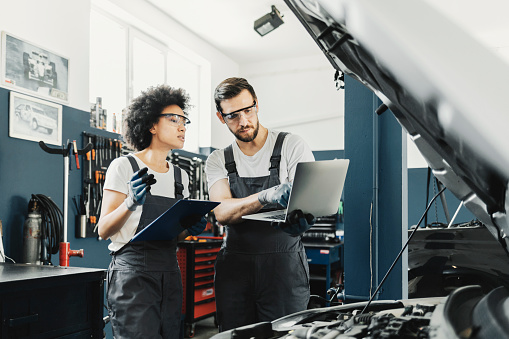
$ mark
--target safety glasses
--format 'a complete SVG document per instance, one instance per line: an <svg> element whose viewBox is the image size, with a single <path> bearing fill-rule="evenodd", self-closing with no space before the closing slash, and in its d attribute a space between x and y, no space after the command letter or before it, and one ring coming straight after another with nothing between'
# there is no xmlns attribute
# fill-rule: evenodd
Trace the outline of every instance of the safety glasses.
<svg viewBox="0 0 509 339"><path fill-rule="evenodd" d="M160 114L160 115L165 117L173 126L178 127L182 125L187 127L187 125L189 125L191 123L189 119L181 115L172 113L162 113L164 114Z"/></svg>
<svg viewBox="0 0 509 339"><path fill-rule="evenodd" d="M247 119L253 117L256 112L256 101L254 101L252 105L235 111L230 113L225 114L221 112L220 112L225 122L230 123L235 123L239 121L240 119L242 112Z"/></svg>

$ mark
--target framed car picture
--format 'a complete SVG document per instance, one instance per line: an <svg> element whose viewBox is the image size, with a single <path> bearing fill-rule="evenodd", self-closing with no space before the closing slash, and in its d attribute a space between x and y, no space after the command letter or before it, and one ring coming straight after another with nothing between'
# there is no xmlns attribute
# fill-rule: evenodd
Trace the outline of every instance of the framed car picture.
<svg viewBox="0 0 509 339"><path fill-rule="evenodd" d="M2 63L1 82L2 86L9 87L17 91L23 92L50 100L64 103L68 103L69 73L69 59L31 43L23 40L8 33L2 31Z"/></svg>
<svg viewBox="0 0 509 339"><path fill-rule="evenodd" d="M39 142L41 140L48 144L61 146L62 142L62 105L57 104L26 95L10 91L9 116L9 136L12 137Z"/></svg>

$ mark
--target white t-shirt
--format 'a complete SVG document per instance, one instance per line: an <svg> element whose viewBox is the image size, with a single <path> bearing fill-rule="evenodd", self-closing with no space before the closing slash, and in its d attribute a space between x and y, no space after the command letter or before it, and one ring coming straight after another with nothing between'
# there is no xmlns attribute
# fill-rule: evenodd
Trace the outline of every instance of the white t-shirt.
<svg viewBox="0 0 509 339"><path fill-rule="evenodd" d="M120 157L112 161L108 168L105 179L104 190L110 190L119 192L128 195L128 183L134 174L132 167L127 157ZM142 214L143 205L137 207L121 229L116 233L110 237L111 242L108 247L110 251L115 251L119 249L124 245L134 236ZM169 162L169 170L165 173L154 172L149 168L148 173L153 174L156 180L156 184L152 185L150 193L153 195L173 198L175 197L174 178L174 166ZM184 187L183 194L185 198L189 197L189 178L187 172L181 169L182 183ZM135 154L134 158L137 162L140 169L148 166L141 161Z"/></svg>
<svg viewBox="0 0 509 339"><path fill-rule="evenodd" d="M233 143L233 153L238 173L240 177L257 177L269 175L270 160L279 131L269 129L266 141L262 148L255 154L251 156L246 155L241 151L236 142ZM287 179L293 180L295 173L297 163L302 162L314 161L314 157L309 147L301 137L293 134L288 134L284 140L282 147L281 154L280 170L279 174L281 183ZM227 171L225 167L224 149L217 150L210 154L206 162L205 170L209 189L219 180L227 178Z"/></svg>

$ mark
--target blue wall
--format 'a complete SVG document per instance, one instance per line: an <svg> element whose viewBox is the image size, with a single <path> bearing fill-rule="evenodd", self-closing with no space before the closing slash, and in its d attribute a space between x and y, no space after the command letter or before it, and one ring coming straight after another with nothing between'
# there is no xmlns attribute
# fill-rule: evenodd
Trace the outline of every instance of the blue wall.
<svg viewBox="0 0 509 339"><path fill-rule="evenodd" d="M23 225L27 216L28 203L32 194L42 194L50 197L63 211L63 194L64 178L63 174L64 160L63 156L48 154L41 149L37 142L9 137L9 91L0 87L0 193L0 218L3 224L3 239L6 255L18 262L22 260ZM70 266L75 266L95 268L107 268L110 260L107 241L99 241L95 238L89 238L81 239L75 238L75 214L71 197L81 194L82 171L76 168L75 160L71 156L72 169L69 174L69 201L68 240L72 249L84 249L84 258L70 257ZM77 141L78 148L83 148L82 139L82 131L117 139L118 135L89 127L89 113L63 106L62 119L62 142L66 143L68 139ZM59 265L58 254L52 256L52 264ZM58 146L50 145L53 149Z"/></svg>
<svg viewBox="0 0 509 339"><path fill-rule="evenodd" d="M48 154L41 150L37 142L30 141L9 137L9 91L0 87L0 193L0 218L3 224L3 241L6 254L16 261L21 260L22 250L22 228L27 215L28 202L32 194L43 194L52 198L59 207L63 209L63 156ZM98 268L106 268L110 259L107 248L108 241L99 241L94 238L79 239L74 237L74 211L69 204L68 240L71 244L71 249L85 249L85 258L70 258L70 266ZM89 112L78 110L63 105L63 120L62 141L77 139L78 147L82 148L82 131L113 138L119 138L116 134L89 127ZM427 169L417 168L408 170L409 203L408 222L410 226L417 223L425 208ZM69 197L81 194L81 170L76 169L74 160L72 159L72 169L69 175ZM317 161L344 157L344 150L313 151ZM459 204L459 200L446 190L446 197L451 218ZM463 207L454 222L465 222L474 219L473 215ZM438 222L446 222L440 199L437 199ZM434 205L428 214L428 223L436 221ZM433 186L431 183L429 191L430 199L433 194ZM55 255L52 262L58 265L58 259Z"/></svg>
<svg viewBox="0 0 509 339"><path fill-rule="evenodd" d="M344 191L344 268L346 300L350 302L363 299L368 300L401 249L401 244L406 234L402 232L402 194L401 189L404 177L402 173L402 128L389 110L380 117L374 113L381 102L374 94L359 82L349 77L345 77L345 158L351 159ZM406 284L401 260L394 268L379 294L382 299L397 299L402 297L405 284Z"/></svg>
<svg viewBox="0 0 509 339"><path fill-rule="evenodd" d="M344 157L344 150L328 150L324 151L312 151L316 161L324 160L343 159Z"/></svg>
<svg viewBox="0 0 509 339"><path fill-rule="evenodd" d="M32 194L42 194L51 198L63 212L64 158L60 155L52 155L44 152L36 142L9 137L9 91L0 87L0 219L3 225L3 242L6 255L18 262L22 261L23 226L27 216L28 203ZM70 257L69 266L106 269L110 261L110 256L107 247L110 241L100 241L95 238L75 238L75 214L71 197L81 194L82 171L77 169L75 161L71 156L72 169L69 174L68 194L69 198L68 225L68 240L71 250L84 249L84 258ZM78 148L83 148L82 137L82 131L110 138L119 138L118 134L112 133L89 127L89 112L74 109L63 105L62 120L62 142L76 140ZM51 257L53 265L59 265L58 253ZM111 327L108 323L105 328L108 338L111 338ZM79 164L83 163L81 155ZM48 145L53 148L57 146Z"/></svg>
<svg viewBox="0 0 509 339"><path fill-rule="evenodd" d="M409 227L417 224L427 206L426 199L427 173L427 168L410 168L408 171L408 223ZM441 199L437 198L428 213L427 223L437 222L446 223L446 219ZM313 151L316 160L323 160L340 159L344 158L344 150L329 150L327 151ZM445 190L446 201L450 217L452 218L460 202L454 195L447 190ZM468 222L475 219L475 216L463 206L460 210L454 222L455 224L458 223ZM433 190L433 182L431 181L429 187L428 202L439 190ZM432 175L431 180L435 180ZM421 225L424 225L424 220Z"/></svg>
<svg viewBox="0 0 509 339"><path fill-rule="evenodd" d="M401 207L402 198L400 189L402 184L401 167L401 141L402 129L390 111L374 118L374 111L382 103L372 92L355 80L345 76L345 148L344 157L351 160L344 191L345 244L344 249L345 292L351 299L368 297L370 274L369 263L373 261L373 283L372 288L376 287L399 252L406 237L401 231ZM426 192L427 168L408 169L408 228L416 224L426 208ZM402 272L399 262L380 291L380 297L393 299L402 297L397 287L401 284ZM439 197L428 213L427 224L435 222L448 223ZM454 216L460 201L446 189L445 194L450 217ZM463 207L453 223L467 222L474 219L473 215ZM375 188L372 171L374 165L378 165L378 187ZM440 189L433 190L434 177L431 177L428 201ZM369 246L372 233L373 258L369 258ZM370 201L375 201L373 208L373 218L370 222ZM379 153L377 158L374 152L374 143ZM375 189L379 195L375 200Z"/></svg>
<svg viewBox="0 0 509 339"><path fill-rule="evenodd" d="M426 199L427 173L427 168L416 168L408 170L408 223L409 227L417 224L427 206ZM428 212L427 219L428 224L435 222L447 223L442 203L439 196ZM450 217L452 218L460 202L451 192L446 189L445 194ZM475 219L474 215L463 206L462 206L453 224L471 221ZM433 185L434 177L431 176L429 188L428 201L439 191L438 187L434 192ZM424 219L423 221L420 226L424 226Z"/></svg>

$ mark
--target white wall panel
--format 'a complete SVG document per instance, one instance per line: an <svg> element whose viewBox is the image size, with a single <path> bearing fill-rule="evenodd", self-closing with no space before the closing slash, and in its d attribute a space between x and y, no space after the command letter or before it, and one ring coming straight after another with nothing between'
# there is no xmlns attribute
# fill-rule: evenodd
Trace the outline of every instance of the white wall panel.
<svg viewBox="0 0 509 339"><path fill-rule="evenodd" d="M335 70L321 53L318 55L266 62L241 65L241 73L254 87L258 97L260 108L259 115L261 123L266 127L293 132L303 137L313 150L335 150L344 148L344 130L343 126L344 110L344 90L336 90L334 79Z"/></svg>
<svg viewBox="0 0 509 339"><path fill-rule="evenodd" d="M106 10L111 9L114 13L129 17L141 30L153 35L160 40L171 41L174 46L178 46L184 52L189 51L188 56L194 56L202 67L210 71L202 79L201 98L203 107L209 106L210 110L203 110L200 119L200 147L206 147L213 144L210 126L212 115L215 111L210 88L214 88L222 79L231 76L238 75L239 69L238 64L211 45L182 26L178 22L164 14L145 1L139 0L82 0L78 1L56 0L30 0L16 1L0 0L0 30L4 31L66 57L70 59L69 106L86 111L90 110L89 95L89 49L90 23L89 19L91 4ZM114 79L104 79L110 82L114 86Z"/></svg>
<svg viewBox="0 0 509 339"><path fill-rule="evenodd" d="M89 23L90 1L42 0L30 0L16 1L0 0L0 30L5 31L21 39L39 46L69 59L69 106L79 109L89 110L90 106L88 102L88 70L89 56L88 52L89 40Z"/></svg>

